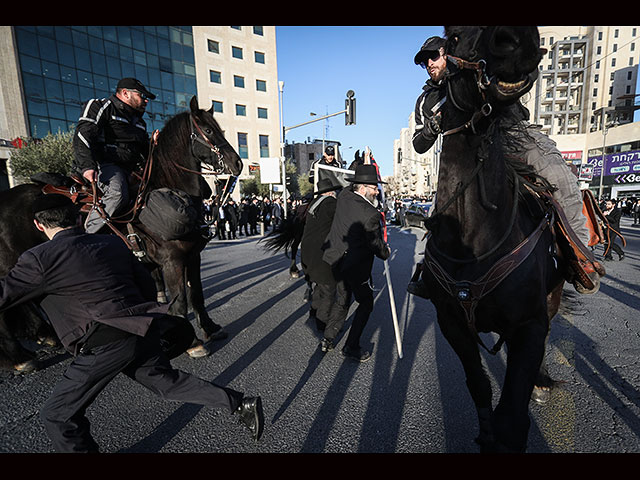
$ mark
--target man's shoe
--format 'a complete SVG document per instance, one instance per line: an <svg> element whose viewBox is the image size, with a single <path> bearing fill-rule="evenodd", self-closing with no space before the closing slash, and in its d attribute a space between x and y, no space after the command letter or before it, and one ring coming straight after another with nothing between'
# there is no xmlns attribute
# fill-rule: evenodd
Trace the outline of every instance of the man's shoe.
<svg viewBox="0 0 640 480"><path fill-rule="evenodd" d="M619 261L622 261L623 260L625 256L624 253L623 253L619 255Z"/></svg>
<svg viewBox="0 0 640 480"><path fill-rule="evenodd" d="M429 294L426 286L423 281L419 280L417 281L413 281L409 283L407 287L407 291L411 294L418 296L422 298L429 299Z"/></svg>
<svg viewBox="0 0 640 480"><path fill-rule="evenodd" d="M259 397L248 397L244 398L239 406L234 413L237 413L241 421L250 431L255 441L259 440L262 434L264 426L264 416L262 406L261 398Z"/></svg>
<svg viewBox="0 0 640 480"><path fill-rule="evenodd" d="M611 256L607 256L602 260L607 261L613 261L613 257Z"/></svg>
<svg viewBox="0 0 640 480"><path fill-rule="evenodd" d="M326 352L325 353L334 349L333 341L329 339L325 338L323 338L321 342L321 348L322 352Z"/></svg>
<svg viewBox="0 0 640 480"><path fill-rule="evenodd" d="M356 349L352 349L346 346L342 350L342 354L346 357L355 360L359 362L366 362L371 357L371 353L367 351L363 351L361 348Z"/></svg>

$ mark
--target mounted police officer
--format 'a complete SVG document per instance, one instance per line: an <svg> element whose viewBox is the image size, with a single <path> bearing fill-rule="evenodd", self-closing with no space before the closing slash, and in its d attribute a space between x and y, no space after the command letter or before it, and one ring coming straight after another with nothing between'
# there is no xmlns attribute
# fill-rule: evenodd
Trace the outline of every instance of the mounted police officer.
<svg viewBox="0 0 640 480"><path fill-rule="evenodd" d="M414 148L417 153L425 153L432 146L440 132L441 109L446 97L446 89L444 85L444 79L447 72L447 65L446 56L444 52L445 40L439 37L435 36L428 38L414 58L415 63L428 71L430 77L423 87L423 91L417 99L415 109L415 116L416 128L412 140Z"/></svg>
<svg viewBox="0 0 640 480"><path fill-rule="evenodd" d="M566 164L555 144L549 137L543 134L538 126L529 124L529 111L518 101L510 106L513 124L509 126L510 141L505 147L505 155L518 158L535 169L536 173L544 178L556 189L552 196L561 207L577 241L582 242L583 252L589 240L589 233L582 209L583 205L577 179ZM414 63L426 69L430 76L416 102L415 113L416 128L412 140L416 153L424 153L432 147L441 131L441 110L447 99L445 82L446 76L451 74L445 49L446 42L442 38L436 36L428 38L414 58ZM412 294L426 298L430 297L419 275L420 264L406 290ZM598 265L587 266L590 272L589 276L594 283L599 282L598 276L593 270L597 271L602 267ZM594 293L598 288L591 289L575 283L580 281L577 275L574 284L580 293ZM452 59L452 69L457 63Z"/></svg>
<svg viewBox="0 0 640 480"><path fill-rule="evenodd" d="M90 182L97 182L97 186L103 192L102 200L106 214L110 217L119 212L129 204L128 178L130 173L140 168L147 159L149 151L149 137L146 124L143 118L148 101L157 98L136 78L123 78L117 85L115 94L103 99L92 99L86 102L77 126L73 141L75 157L73 167L74 172ZM104 226L105 221L95 209L87 217L85 228L88 233L96 233Z"/></svg>

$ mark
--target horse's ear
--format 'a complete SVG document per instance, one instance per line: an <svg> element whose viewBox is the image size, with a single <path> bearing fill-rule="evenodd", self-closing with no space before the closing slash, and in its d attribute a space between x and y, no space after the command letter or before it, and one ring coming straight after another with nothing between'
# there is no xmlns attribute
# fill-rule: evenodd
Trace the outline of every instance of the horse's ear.
<svg viewBox="0 0 640 480"><path fill-rule="evenodd" d="M198 100L197 102L197 97L194 95L191 100L190 103L190 109L192 113L196 113L199 109Z"/></svg>
<svg viewBox="0 0 640 480"><path fill-rule="evenodd" d="M355 153L354 158L356 160L360 159L360 154L358 149Z"/></svg>

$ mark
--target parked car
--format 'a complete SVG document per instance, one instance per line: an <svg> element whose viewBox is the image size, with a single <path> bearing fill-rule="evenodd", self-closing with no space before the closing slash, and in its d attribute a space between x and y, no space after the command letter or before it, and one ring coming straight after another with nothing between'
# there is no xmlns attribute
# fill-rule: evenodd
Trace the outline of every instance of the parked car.
<svg viewBox="0 0 640 480"><path fill-rule="evenodd" d="M425 228L424 220L429 217L429 212L432 206L432 202L428 202L424 203L415 203L410 206L405 213L404 218L404 226L416 226L421 228Z"/></svg>

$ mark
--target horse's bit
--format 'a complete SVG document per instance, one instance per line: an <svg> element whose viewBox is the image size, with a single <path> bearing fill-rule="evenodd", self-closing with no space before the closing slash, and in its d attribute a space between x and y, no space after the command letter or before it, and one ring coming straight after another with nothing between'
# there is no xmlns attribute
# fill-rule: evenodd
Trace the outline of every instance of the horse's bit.
<svg viewBox="0 0 640 480"><path fill-rule="evenodd" d="M190 137L191 143L191 153L194 158L198 159L199 157L195 155L194 148L196 142L210 149L210 151L216 155L216 160L217 164L212 168L208 164L204 163L205 168L210 170L215 174L221 174L224 170L223 155L218 146L212 143L204 133L196 121L193 115L191 115L191 133ZM193 173L201 174L201 172L191 170L174 163L177 167L183 170Z"/></svg>

